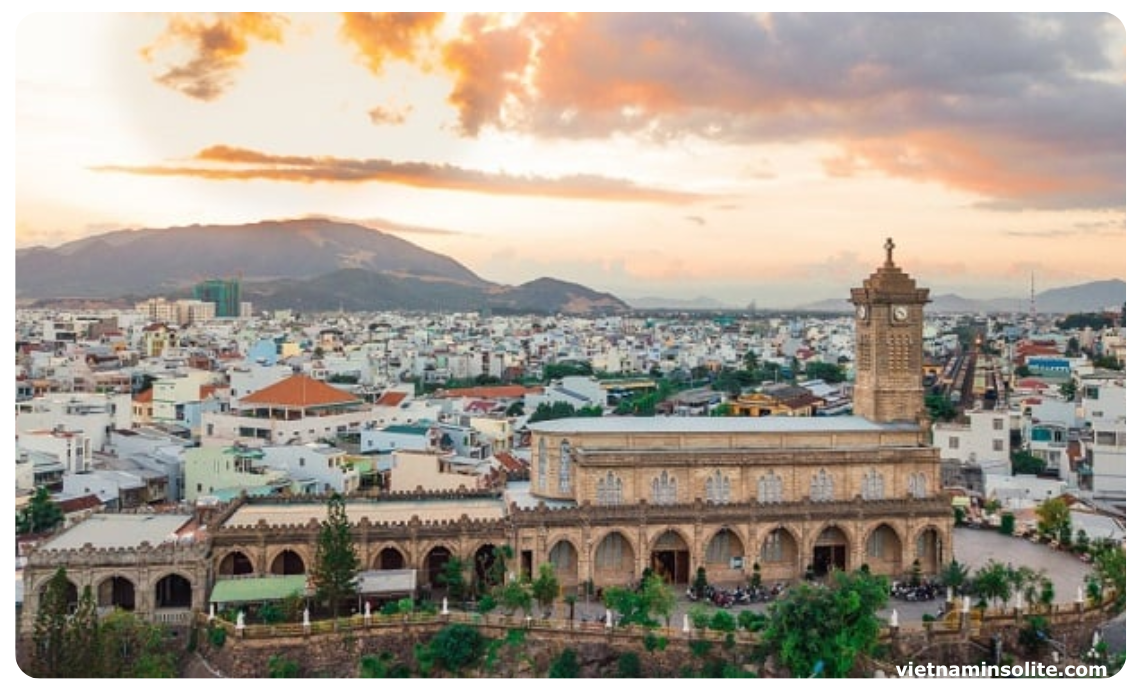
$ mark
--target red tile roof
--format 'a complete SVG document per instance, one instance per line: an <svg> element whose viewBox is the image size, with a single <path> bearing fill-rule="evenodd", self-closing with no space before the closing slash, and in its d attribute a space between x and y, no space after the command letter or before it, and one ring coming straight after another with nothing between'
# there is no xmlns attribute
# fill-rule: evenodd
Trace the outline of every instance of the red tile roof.
<svg viewBox="0 0 1140 694"><path fill-rule="evenodd" d="M143 403L141 404L149 403L153 401L153 388L149 388L133 397L133 401L137 403Z"/></svg>
<svg viewBox="0 0 1140 694"><path fill-rule="evenodd" d="M239 401L244 405L273 405L293 407L313 407L344 404L360 404L360 399L344 391L302 374L297 374L247 396Z"/></svg>
<svg viewBox="0 0 1140 694"><path fill-rule="evenodd" d="M483 386L453 389L438 392L441 397L456 398L463 397L485 399L518 399L527 394L540 394L544 391L541 387L529 388L519 385L503 385L499 386Z"/></svg>
<svg viewBox="0 0 1140 694"><path fill-rule="evenodd" d="M403 392L386 392L377 400L376 404L384 406L397 406L407 397L407 393Z"/></svg>

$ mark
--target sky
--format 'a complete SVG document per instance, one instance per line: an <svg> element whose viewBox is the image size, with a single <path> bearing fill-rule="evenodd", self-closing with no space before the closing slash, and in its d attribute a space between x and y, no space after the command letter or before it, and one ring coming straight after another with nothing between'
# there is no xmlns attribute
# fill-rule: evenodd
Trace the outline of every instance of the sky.
<svg viewBox="0 0 1140 694"><path fill-rule="evenodd" d="M935 294L996 297L1125 276L1125 26L1119 14L968 13L578 14L196 14L51 12L25 15L15 26L15 246L54 245L112 230L323 217L361 222L456 259L489 281L516 284L549 275L622 297L713 298L728 305L789 306L843 296L882 262L884 240L893 237L895 261Z"/></svg>

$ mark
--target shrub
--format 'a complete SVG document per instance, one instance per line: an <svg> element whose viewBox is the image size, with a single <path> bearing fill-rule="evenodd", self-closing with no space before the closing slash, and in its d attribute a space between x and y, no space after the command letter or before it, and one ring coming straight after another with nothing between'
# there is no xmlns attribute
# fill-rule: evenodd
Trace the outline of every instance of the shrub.
<svg viewBox="0 0 1140 694"><path fill-rule="evenodd" d="M567 648L562 651L552 664L549 673L549 678L576 678L579 676L580 666L578 662L577 653L575 650Z"/></svg>
<svg viewBox="0 0 1140 694"><path fill-rule="evenodd" d="M641 660L636 652L624 652L619 657L617 661L617 678L642 678L642 673Z"/></svg>

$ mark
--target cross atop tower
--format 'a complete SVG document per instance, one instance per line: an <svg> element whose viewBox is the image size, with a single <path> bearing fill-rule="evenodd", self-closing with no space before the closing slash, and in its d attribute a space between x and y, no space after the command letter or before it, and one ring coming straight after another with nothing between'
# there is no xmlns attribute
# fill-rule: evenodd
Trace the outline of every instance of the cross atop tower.
<svg viewBox="0 0 1140 694"><path fill-rule="evenodd" d="M886 262L886 266L893 266L893 252L895 245L892 238L888 237L884 246L887 253Z"/></svg>

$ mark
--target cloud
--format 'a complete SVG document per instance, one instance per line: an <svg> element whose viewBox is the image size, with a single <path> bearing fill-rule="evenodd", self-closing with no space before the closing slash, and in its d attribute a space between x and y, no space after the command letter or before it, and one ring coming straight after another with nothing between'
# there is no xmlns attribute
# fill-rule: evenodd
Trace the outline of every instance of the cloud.
<svg viewBox="0 0 1140 694"><path fill-rule="evenodd" d="M645 13L543 14L528 15L508 27L469 16L455 39L444 46L444 65L456 79L449 101L458 109L461 131L473 137L486 127L522 131L547 138L604 138L619 132L653 139L692 136L737 143L817 141L836 142L844 153L825 164L834 175L862 175L869 171L944 185L979 195L987 206L1014 208L1123 207L1124 198L1125 124L1124 38L1123 25L1110 14L989 13L985 14L779 13L769 15Z"/></svg>
<svg viewBox="0 0 1140 694"><path fill-rule="evenodd" d="M284 29L288 22L283 16L269 13L219 13L210 21L196 16L176 15L170 19L165 30L154 43L141 49L141 56L148 62L156 62L158 54L170 51L181 53L188 49L191 55L183 62L170 66L155 78L159 83L202 101L211 101L221 96L233 83L233 75L242 65L241 59L248 51L252 40L276 43L282 43Z"/></svg>
<svg viewBox="0 0 1140 694"><path fill-rule="evenodd" d="M434 33L444 18L443 13L414 13L379 12L375 13L344 13L340 34L342 38L356 48L358 59L375 75L383 74L385 64L390 60L399 60L413 63L420 51L432 45Z"/></svg>
<svg viewBox="0 0 1140 694"><path fill-rule="evenodd" d="M460 118L460 129L465 135L474 136L487 124L505 124L504 110L526 98L526 89L523 77L530 58L531 42L515 27L497 27L486 16L472 15L464 19L460 37L446 44L443 50L443 65L455 75L455 85L448 101L459 110Z"/></svg>
<svg viewBox="0 0 1140 694"><path fill-rule="evenodd" d="M188 166L133 166L111 165L92 167L96 171L153 176L195 177L210 180L267 180L298 183L385 183L432 189L444 189L487 194L587 199L614 202L646 202L684 204L703 200L704 196L677 190L643 187L629 180L582 174L557 177L526 176L487 172L448 165L423 162L395 162L384 159L355 159L276 155L223 145L216 145L199 151Z"/></svg>
<svg viewBox="0 0 1140 694"><path fill-rule="evenodd" d="M1125 225L1123 220L1072 224L1069 228L1030 230L1007 230L999 233L1005 236L1017 238L1056 239L1089 238L1123 238L1125 234Z"/></svg>
<svg viewBox="0 0 1140 694"><path fill-rule="evenodd" d="M368 112L369 117L372 123L376 125L399 125L404 123L412 111L411 105L405 105L401 107L394 107L376 106Z"/></svg>
<svg viewBox="0 0 1140 694"><path fill-rule="evenodd" d="M311 219L325 219L333 221L350 223L368 227L383 232L398 234L404 234L438 236L476 236L465 232L410 224L377 217L360 219L332 216L320 213L312 213L305 216Z"/></svg>

